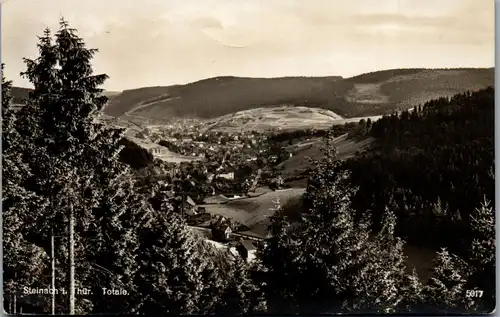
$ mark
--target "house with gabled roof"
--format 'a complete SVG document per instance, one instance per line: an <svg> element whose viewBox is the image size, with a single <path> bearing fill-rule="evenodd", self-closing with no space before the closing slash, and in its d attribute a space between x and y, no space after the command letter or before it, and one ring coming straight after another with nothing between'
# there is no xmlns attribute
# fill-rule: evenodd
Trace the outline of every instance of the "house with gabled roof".
<svg viewBox="0 0 500 317"><path fill-rule="evenodd" d="M223 218L212 222L211 226L212 232L212 238L216 241L223 242L227 242L231 239L232 230L230 222L227 219Z"/></svg>
<svg viewBox="0 0 500 317"><path fill-rule="evenodd" d="M257 247L256 246L252 240L242 240L237 244L236 249L242 258L246 261L250 263L251 262L256 258Z"/></svg>

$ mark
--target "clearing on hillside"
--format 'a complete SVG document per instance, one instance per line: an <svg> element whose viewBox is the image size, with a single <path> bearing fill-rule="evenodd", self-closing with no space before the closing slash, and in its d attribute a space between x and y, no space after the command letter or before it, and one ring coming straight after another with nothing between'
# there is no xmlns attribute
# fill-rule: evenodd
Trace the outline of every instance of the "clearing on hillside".
<svg viewBox="0 0 500 317"><path fill-rule="evenodd" d="M281 170L281 174L285 179L298 176L313 167L309 159L319 160L325 157L321 149L324 145L324 140L321 138L313 138L308 140L298 143L287 148L292 154L292 157L281 163L278 167ZM370 138L360 141L348 138L347 134L335 138L332 144L337 148L338 154L338 159L343 160L349 159L355 155L357 151L363 151L369 148L369 147L375 139Z"/></svg>
<svg viewBox="0 0 500 317"><path fill-rule="evenodd" d="M259 108L242 111L227 115L208 121L207 126L205 130L211 130L232 133L236 133L244 131L252 131L263 132L271 130L286 131L290 131L310 129L327 129L334 125L341 125L352 122L358 122L363 119L365 120L369 119L375 121L383 116L373 116L363 117L345 118L329 110L317 108L302 107L298 107L287 105L277 107Z"/></svg>
<svg viewBox="0 0 500 317"><path fill-rule="evenodd" d="M228 202L224 204L202 205L209 214L216 215L220 215L233 220L244 225L249 228L248 232L255 236L266 237L268 232L269 219L274 213L275 202L279 199L281 205L287 204L294 200L300 200L306 188L290 188L266 193L256 197L237 199Z"/></svg>

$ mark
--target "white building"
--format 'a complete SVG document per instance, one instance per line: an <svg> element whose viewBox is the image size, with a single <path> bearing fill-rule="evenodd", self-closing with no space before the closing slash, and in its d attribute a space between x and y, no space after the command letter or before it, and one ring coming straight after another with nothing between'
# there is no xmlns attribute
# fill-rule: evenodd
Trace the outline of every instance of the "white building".
<svg viewBox="0 0 500 317"><path fill-rule="evenodd" d="M219 174L218 177L230 180L233 180L234 178L234 172L230 172L230 173Z"/></svg>

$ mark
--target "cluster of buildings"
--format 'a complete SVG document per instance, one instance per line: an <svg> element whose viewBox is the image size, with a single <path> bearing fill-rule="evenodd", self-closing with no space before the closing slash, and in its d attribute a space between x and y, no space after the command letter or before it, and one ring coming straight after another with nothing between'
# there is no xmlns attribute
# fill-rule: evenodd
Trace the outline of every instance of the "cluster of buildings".
<svg viewBox="0 0 500 317"><path fill-rule="evenodd" d="M263 239L256 237L233 231L234 225L231 221L223 217L217 216L213 216L207 213L204 206L197 205L191 197L185 196L183 204L183 214L188 217L188 223L192 223L188 227L200 235L207 242L213 245L219 249L227 251L229 255L236 256L240 256L249 263L255 259L255 254L259 245ZM195 217L200 219L196 222L190 222L189 219Z"/></svg>

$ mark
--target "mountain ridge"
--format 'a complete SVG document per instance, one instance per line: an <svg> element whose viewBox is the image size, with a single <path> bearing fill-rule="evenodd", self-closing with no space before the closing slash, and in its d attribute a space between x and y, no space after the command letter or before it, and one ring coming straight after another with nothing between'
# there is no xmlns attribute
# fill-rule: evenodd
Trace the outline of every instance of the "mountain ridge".
<svg viewBox="0 0 500 317"><path fill-rule="evenodd" d="M406 109L438 97L450 97L458 93L477 90L494 85L494 68L443 68L437 69L415 68L406 68L375 71L346 78L339 76L326 76L322 77L300 76L265 78L222 76L202 79L194 82L180 85L141 87L112 94L112 98L104 110L105 115L127 119L142 119L146 122L160 122L179 117L210 119L242 111L265 107L275 107L284 105L325 109L347 118L387 114L397 109ZM14 99L19 99L14 91Z"/></svg>

